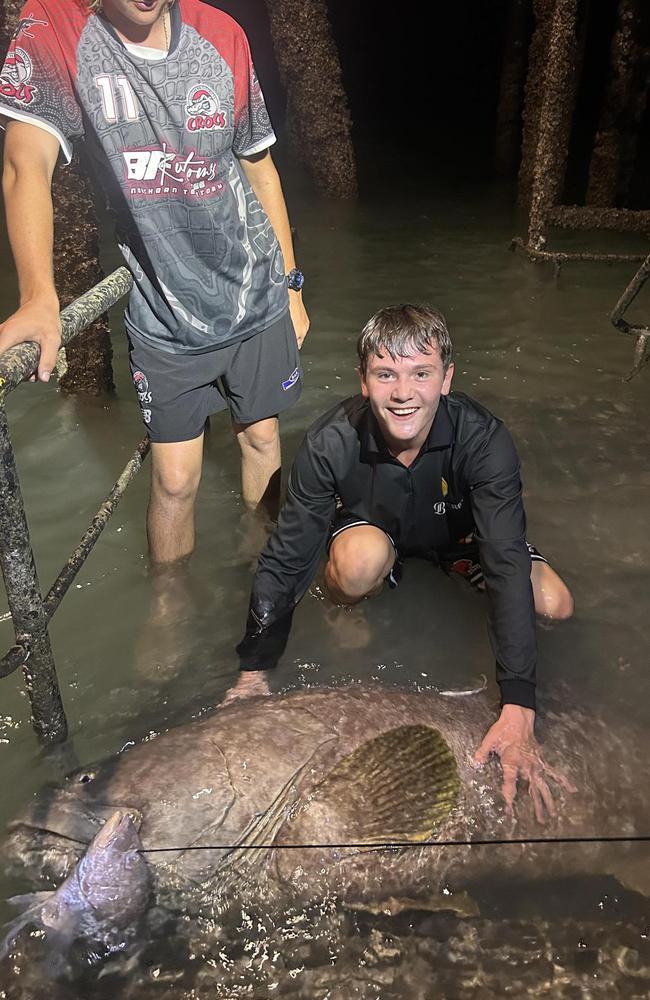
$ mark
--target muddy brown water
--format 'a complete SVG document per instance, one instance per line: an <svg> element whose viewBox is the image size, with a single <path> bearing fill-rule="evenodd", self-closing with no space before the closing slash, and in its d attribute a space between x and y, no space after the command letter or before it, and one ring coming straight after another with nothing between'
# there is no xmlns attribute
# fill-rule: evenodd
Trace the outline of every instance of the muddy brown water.
<svg viewBox="0 0 650 1000"><path fill-rule="evenodd" d="M305 386L301 402L282 419L285 459L290 461L310 420L356 389L354 343L361 324L381 305L399 301L428 301L446 312L456 349L456 387L474 395L508 423L522 456L530 539L549 557L574 592L577 615L566 625L539 628L540 689L568 678L575 689L576 711L608 710L615 726L630 718L647 728L650 687L647 623L650 570L648 369L628 385L620 381L632 363L632 340L614 330L607 316L637 265L569 264L560 277L507 251L510 237L523 226L513 215L509 193L467 182L409 193L394 178L350 206L315 200L301 180L287 184L299 260L309 278L305 296L314 323L303 352ZM0 712L1 826L45 783L73 763L87 764L215 706L236 677L235 645L244 625L252 562L242 515L236 447L222 415L209 431L197 516L197 546L185 588L172 589L157 603L147 565L144 530L148 469L133 484L54 619L51 634L72 737L67 756L41 753L30 728L28 703L19 674L3 681ZM646 997L650 988L647 901L604 878L545 887L533 889L495 884L478 888L481 916L462 921L442 915L368 924L337 913L335 926L290 948L286 934L277 948L240 918L233 937L241 951L219 960L219 951L168 951L155 941L129 966L111 965L101 987L96 968L61 989L64 997L108 989L135 996L189 996L202 985L211 995L419 997L432 995L495 998L522 973L519 995ZM284 660L272 679L274 688L376 681L414 688L470 686L493 672L482 599L422 563L409 563L401 586L363 607L359 620L330 621L317 591L303 599ZM8 409L41 582L47 588L126 462L142 433L117 309L114 318L117 396L99 401L64 399L54 386L23 386L10 397ZM558 237L564 247L603 246L645 252L641 239L577 234ZM0 979L7 996L33 996L26 961ZM0 283L3 316L12 309L16 289L4 242ZM0 874L0 901L28 887ZM642 293L632 315L648 322L650 296ZM108 231L104 241L107 268L119 263ZM10 622L0 622L2 651L13 643ZM231 971L230 994L214 992ZM0 919L12 913L2 901Z"/></svg>

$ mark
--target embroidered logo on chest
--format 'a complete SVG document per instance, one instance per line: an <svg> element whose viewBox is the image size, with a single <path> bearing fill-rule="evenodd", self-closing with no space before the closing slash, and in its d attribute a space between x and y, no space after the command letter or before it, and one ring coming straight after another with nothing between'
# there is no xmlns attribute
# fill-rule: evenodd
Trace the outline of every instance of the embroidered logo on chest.
<svg viewBox="0 0 650 1000"><path fill-rule="evenodd" d="M453 502L447 499L434 502L433 507L433 512L440 517L446 514L447 510L458 511L463 507L463 497L457 502ZM442 494L445 499L448 495L448 485L444 479L442 481Z"/></svg>

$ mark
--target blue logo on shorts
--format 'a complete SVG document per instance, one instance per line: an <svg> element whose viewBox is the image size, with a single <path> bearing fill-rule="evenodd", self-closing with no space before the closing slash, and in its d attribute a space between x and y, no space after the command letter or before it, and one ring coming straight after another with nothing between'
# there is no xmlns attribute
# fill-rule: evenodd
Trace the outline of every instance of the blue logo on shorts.
<svg viewBox="0 0 650 1000"><path fill-rule="evenodd" d="M288 379L282 382L282 387L284 391L288 390L299 380L300 374L300 369L296 368L291 374Z"/></svg>

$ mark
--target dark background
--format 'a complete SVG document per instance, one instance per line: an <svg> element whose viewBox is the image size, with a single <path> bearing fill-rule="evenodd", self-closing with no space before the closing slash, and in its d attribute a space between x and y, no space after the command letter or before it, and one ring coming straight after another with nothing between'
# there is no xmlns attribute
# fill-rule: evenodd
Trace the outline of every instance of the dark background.
<svg viewBox="0 0 650 1000"><path fill-rule="evenodd" d="M369 0L328 0L329 16L337 43L354 125L353 136L359 162L361 188L381 169L394 174L398 161L408 171L484 176L493 174L494 142L508 7L507 0L455 0L451 3L406 0L394 6L390 16L381 15ZM584 65L575 110L565 199L576 204L584 200L589 162L606 82L612 34L615 26L618 0L583 0L581 19L585 26ZM246 30L276 131L283 134L284 96L273 54L266 0L220 0L216 4L237 19ZM632 207L650 207L650 109L646 111L640 153L627 203ZM644 41L650 50L650 2L644 13Z"/></svg>

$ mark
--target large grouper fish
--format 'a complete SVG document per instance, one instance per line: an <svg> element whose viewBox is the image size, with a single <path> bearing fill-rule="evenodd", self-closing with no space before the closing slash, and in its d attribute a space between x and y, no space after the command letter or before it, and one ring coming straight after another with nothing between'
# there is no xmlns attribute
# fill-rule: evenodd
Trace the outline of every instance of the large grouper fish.
<svg viewBox="0 0 650 1000"><path fill-rule="evenodd" d="M523 789L514 821L505 814L499 792L500 774L496 764L476 772L470 760L494 716L494 707L486 693L463 699L379 689L350 688L325 691L312 690L238 701L122 752L102 764L73 773L63 787L45 788L10 826L5 855L17 870L42 886L44 877L57 883L66 878L104 822L118 809L141 817L140 837L158 905L186 913L216 912L247 895L262 905L291 905L335 897L348 904L375 905L383 900L430 900L443 890L449 907L472 881L501 869L524 876L607 872L625 880L626 864L647 883L645 861L624 846L553 844L467 847L431 846L435 841L627 836L643 833L648 814L644 777L647 743L628 726L616 728L584 711L545 707L541 729L546 757L578 790L572 794L557 789L558 816L541 829ZM409 845L393 850L378 846L389 842ZM574 700L563 696L557 701L570 706Z"/></svg>

